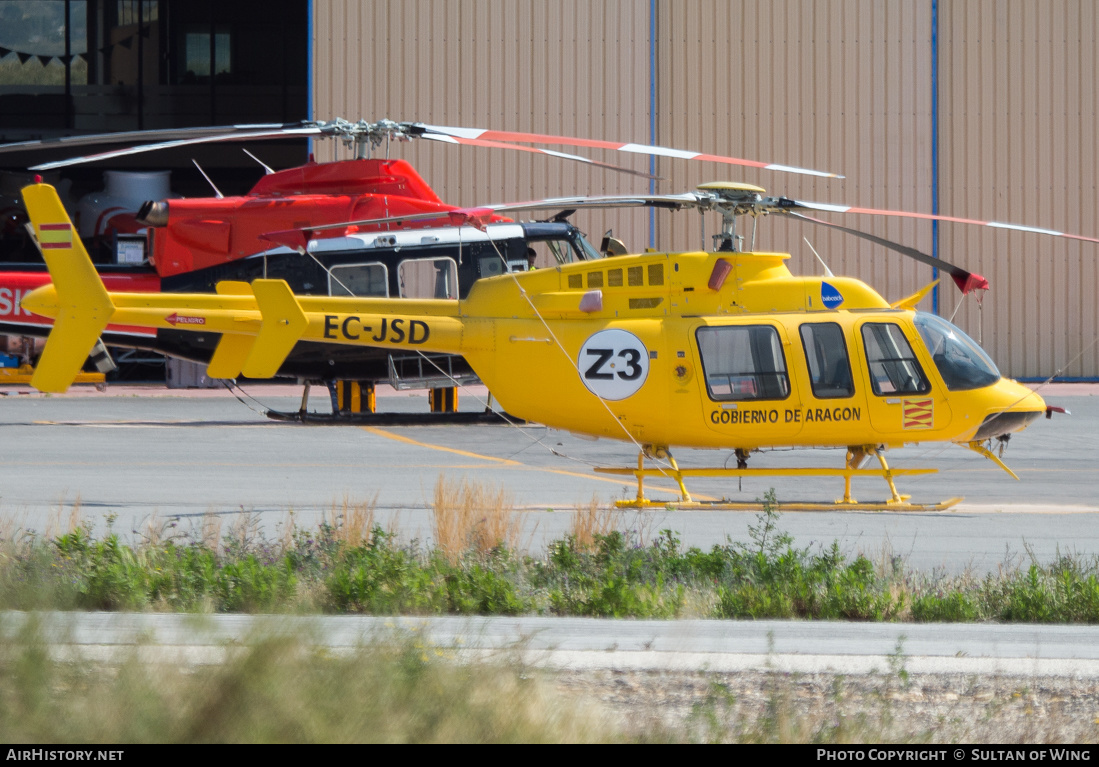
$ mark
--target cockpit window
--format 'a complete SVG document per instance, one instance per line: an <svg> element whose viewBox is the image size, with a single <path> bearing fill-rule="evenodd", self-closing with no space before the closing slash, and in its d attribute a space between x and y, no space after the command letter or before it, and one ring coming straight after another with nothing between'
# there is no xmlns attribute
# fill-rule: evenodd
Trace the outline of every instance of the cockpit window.
<svg viewBox="0 0 1099 767"><path fill-rule="evenodd" d="M528 235L526 247L534 252L534 269L548 268L582 261L602 259L602 255L576 230L571 237L558 239L559 238L535 237ZM512 270L525 271L526 268ZM525 257L529 257L529 250Z"/></svg>
<svg viewBox="0 0 1099 767"><path fill-rule="evenodd" d="M581 234L577 234L577 241L583 253L583 258L586 260L597 260L602 258L603 254L597 249Z"/></svg>
<svg viewBox="0 0 1099 767"><path fill-rule="evenodd" d="M528 247L535 252L534 268L544 268L573 263L583 260L589 260L601 258L600 254L590 245L583 236L577 233L575 237L570 239L564 239L528 240Z"/></svg>
<svg viewBox="0 0 1099 767"><path fill-rule="evenodd" d="M873 392L880 396L922 393L930 392L930 385L900 327L894 323L868 322L862 326L862 333Z"/></svg>
<svg viewBox="0 0 1099 767"><path fill-rule="evenodd" d="M994 363L979 345L953 324L935 315L919 312L915 316L915 324L934 362L948 389L953 391L968 390L989 386L1000 379L1000 375Z"/></svg>

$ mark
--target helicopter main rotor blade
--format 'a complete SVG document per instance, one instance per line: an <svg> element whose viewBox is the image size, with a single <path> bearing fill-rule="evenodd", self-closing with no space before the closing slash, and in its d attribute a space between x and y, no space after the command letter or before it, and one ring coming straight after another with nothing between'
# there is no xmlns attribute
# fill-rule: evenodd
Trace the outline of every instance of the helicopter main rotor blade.
<svg viewBox="0 0 1099 767"><path fill-rule="evenodd" d="M159 150L205 143L232 141L243 141L286 138L300 136L318 135L322 133L321 128L299 126L295 128L282 128L274 130L243 131L230 133L216 134L145 144L62 160L44 163L31 167L30 170L43 171Z"/></svg>
<svg viewBox="0 0 1099 767"><path fill-rule="evenodd" d="M926 220L951 222L1061 237L1095 243L1099 243L1099 238L1090 237L1048 229L1017 224L969 219L950 216L904 211L874 209L797 200L783 197L778 199L779 209L803 208L825 212L829 212L912 218Z"/></svg>
<svg viewBox="0 0 1099 767"><path fill-rule="evenodd" d="M968 271L918 250L865 232L790 211L786 214L793 218L835 229L869 241L946 272L949 274L961 292L965 295L976 290L989 290L988 280L980 275Z"/></svg>
<svg viewBox="0 0 1099 767"><path fill-rule="evenodd" d="M488 224L493 215L524 211L559 209L629 207L658 207L676 210L699 205L699 196L692 193L678 195L577 197L550 198L537 201L513 203L494 204L441 211L351 221L313 226L302 229L276 231L262 234L261 238L297 249L303 247L313 233L342 229L355 226L371 226L438 220L452 226Z"/></svg>
<svg viewBox="0 0 1099 767"><path fill-rule="evenodd" d="M660 177L645 172L594 160L583 156L498 141L449 136L429 133L425 133L420 137L425 139L445 143L530 152L542 154L592 165L649 179L660 179Z"/></svg>
<svg viewBox="0 0 1099 767"><path fill-rule="evenodd" d="M323 136L347 140L380 141L383 134L390 134L403 140L414 136L440 142L543 154L652 179L660 178L651 174L573 154L497 141L450 136L416 131L409 133L401 125L387 121L360 124L337 120L329 123L309 123L229 126L222 128L204 128L126 132L114 134L102 134L17 143L0 146L0 153L110 143L132 144L124 148L34 165L29 170L44 171L177 147L216 142L276 139L298 136ZM153 138L161 139L150 143L139 143Z"/></svg>
<svg viewBox="0 0 1099 767"><path fill-rule="evenodd" d="M775 171L802 174L830 178L845 178L841 174L725 156L708 154L665 147L632 143L575 138L555 135L431 125L415 123L409 127L429 133L446 135L456 138L557 145L566 145L604 149L654 156L722 163Z"/></svg>
<svg viewBox="0 0 1099 767"><path fill-rule="evenodd" d="M250 124L170 129L157 129L81 135L8 143L0 145L0 154L28 151L62 149L62 148L109 144L136 144L145 142L168 141L243 132L289 130L303 127L301 123Z"/></svg>
<svg viewBox="0 0 1099 767"><path fill-rule="evenodd" d="M688 207L697 207L700 203L699 195L692 193L686 193L675 195L587 196L552 198L535 201L491 204L480 207L499 213L505 213L562 208L610 208L633 207L654 207L678 210Z"/></svg>

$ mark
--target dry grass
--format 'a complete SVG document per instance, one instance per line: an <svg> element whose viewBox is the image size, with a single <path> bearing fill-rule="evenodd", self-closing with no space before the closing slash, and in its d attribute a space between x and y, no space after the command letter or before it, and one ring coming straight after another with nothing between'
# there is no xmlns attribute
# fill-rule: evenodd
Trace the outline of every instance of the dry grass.
<svg viewBox="0 0 1099 767"><path fill-rule="evenodd" d="M326 652L274 625L270 637L250 637L218 665L179 666L175 662L147 663L157 648L148 645L117 665L52 659L49 645L30 627L19 636L0 638L0 730L9 742L124 743L210 742L323 743L585 742L610 740L618 736L609 717L593 703L571 701L527 668L503 662L460 665L447 661L441 651L401 637L341 653Z"/></svg>
<svg viewBox="0 0 1099 767"><path fill-rule="evenodd" d="M292 550L295 544L295 533L297 529L293 509L289 509L286 513L283 521L276 526L276 529L281 530L280 540L282 551L285 552Z"/></svg>
<svg viewBox="0 0 1099 767"><path fill-rule="evenodd" d="M164 519L158 511L154 510L152 514L145 518L139 528L132 531L137 537L140 546L152 548L158 548L166 542L176 542L189 540L188 535L179 529L179 518ZM216 548L217 538L213 537L213 547Z"/></svg>
<svg viewBox="0 0 1099 767"><path fill-rule="evenodd" d="M65 515L65 504L61 502L55 507L46 523L45 535L47 539L53 539L61 535L71 533L83 526L82 499L77 495L68 511L67 519Z"/></svg>
<svg viewBox="0 0 1099 767"><path fill-rule="evenodd" d="M375 511L378 497L376 493L372 500L353 502L346 494L340 502L334 502L324 514L323 522L330 527L336 540L340 541L351 547L356 547L370 543L372 531L375 525Z"/></svg>
<svg viewBox="0 0 1099 767"><path fill-rule="evenodd" d="M573 519L571 535L575 541L577 548L587 550L593 548L597 536L605 536L620 528L622 520L622 511L615 506L607 507L601 506L595 494L587 506L578 506Z"/></svg>
<svg viewBox="0 0 1099 767"><path fill-rule="evenodd" d="M25 511L21 515L16 515L5 513L0 516L0 544L11 544L18 538L26 538L27 523L26 520L27 515Z"/></svg>
<svg viewBox="0 0 1099 767"><path fill-rule="evenodd" d="M453 482L441 475L434 489L433 516L433 533L436 547L453 564L468 552L484 555L502 546L512 551L518 551L521 528L521 520L515 510L512 496L503 488L465 481Z"/></svg>
<svg viewBox="0 0 1099 767"><path fill-rule="evenodd" d="M222 536L223 517L212 510L208 509L202 518L199 537L202 546L216 551Z"/></svg>
<svg viewBox="0 0 1099 767"><path fill-rule="evenodd" d="M239 514L234 515L230 524L229 531L224 540L225 546L237 548L241 551L250 551L259 543L264 540L261 528L261 515L254 511L248 511L242 508Z"/></svg>

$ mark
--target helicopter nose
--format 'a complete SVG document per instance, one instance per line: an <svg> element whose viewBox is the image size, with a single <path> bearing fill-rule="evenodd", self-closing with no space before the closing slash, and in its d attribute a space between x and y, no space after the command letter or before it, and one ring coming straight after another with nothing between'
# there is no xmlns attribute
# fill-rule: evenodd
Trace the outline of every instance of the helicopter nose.
<svg viewBox="0 0 1099 767"><path fill-rule="evenodd" d="M1033 421L1046 412L1046 404L1042 397L1023 385L1011 380L1002 379L993 386L998 403L989 408L983 421L972 438L977 441L1000 437L1023 430Z"/></svg>
<svg viewBox="0 0 1099 767"><path fill-rule="evenodd" d="M37 315L51 318L55 318L59 312L56 287L51 283L39 287L24 296L20 303L21 308Z"/></svg>
<svg viewBox="0 0 1099 767"><path fill-rule="evenodd" d="M1004 436L1016 432L1021 431L1034 420L1038 418L1044 411L1026 411L1022 412L1002 411L987 416L973 437L977 442Z"/></svg>

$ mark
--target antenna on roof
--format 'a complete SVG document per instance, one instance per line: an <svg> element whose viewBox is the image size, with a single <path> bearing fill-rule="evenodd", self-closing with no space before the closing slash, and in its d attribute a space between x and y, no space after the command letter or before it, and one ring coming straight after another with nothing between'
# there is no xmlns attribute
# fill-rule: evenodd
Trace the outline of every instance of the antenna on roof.
<svg viewBox="0 0 1099 767"><path fill-rule="evenodd" d="M197 162L196 160L192 159L192 162L210 185L218 199L223 199L224 196Z"/></svg>
<svg viewBox="0 0 1099 767"><path fill-rule="evenodd" d="M827 277L835 277L831 271L827 265L821 257L813 247L810 242L806 237L803 237L804 240L823 267Z"/></svg>
<svg viewBox="0 0 1099 767"><path fill-rule="evenodd" d="M265 169L265 175L269 175L275 173L273 169L262 161L247 149L241 150ZM312 155L309 159L312 160Z"/></svg>

